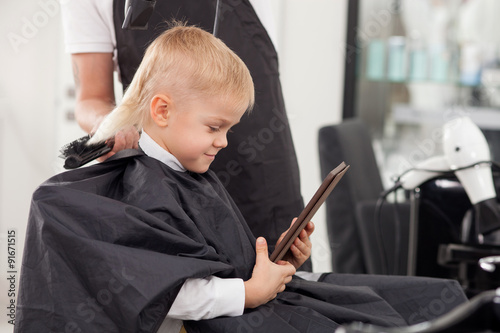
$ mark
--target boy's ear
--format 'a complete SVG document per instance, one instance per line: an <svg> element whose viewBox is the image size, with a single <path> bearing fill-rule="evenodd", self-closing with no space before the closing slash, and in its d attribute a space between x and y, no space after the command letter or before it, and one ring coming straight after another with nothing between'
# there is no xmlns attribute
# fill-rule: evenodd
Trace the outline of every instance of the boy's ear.
<svg viewBox="0 0 500 333"><path fill-rule="evenodd" d="M158 126L162 127L166 127L168 124L168 119L170 115L171 111L171 104L172 106L171 100L167 95L159 94L153 97L151 101L150 108L150 114L152 119Z"/></svg>

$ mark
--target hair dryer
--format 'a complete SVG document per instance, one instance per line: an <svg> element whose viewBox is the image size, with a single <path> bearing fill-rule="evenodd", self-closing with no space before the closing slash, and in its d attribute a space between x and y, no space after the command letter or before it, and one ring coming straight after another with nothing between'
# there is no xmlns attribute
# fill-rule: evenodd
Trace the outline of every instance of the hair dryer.
<svg viewBox="0 0 500 333"><path fill-rule="evenodd" d="M412 169L402 175L399 182L404 189L413 189L430 179L446 173L453 172L461 183L473 207L466 215L462 223L462 243L495 243L500 245L500 237L492 233L500 228L500 212L493 180L490 163L491 158L488 144L482 132L472 121L469 117L461 117L443 124L443 147L444 155L432 157L422 162Z"/></svg>

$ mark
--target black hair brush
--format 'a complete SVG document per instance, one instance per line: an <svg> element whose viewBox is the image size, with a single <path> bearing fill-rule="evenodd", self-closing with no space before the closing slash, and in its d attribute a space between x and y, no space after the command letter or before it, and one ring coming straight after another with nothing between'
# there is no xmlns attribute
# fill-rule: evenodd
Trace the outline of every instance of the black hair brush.
<svg viewBox="0 0 500 333"><path fill-rule="evenodd" d="M65 159L64 169L74 169L82 166L97 158L106 154L112 150L114 144L114 140L109 140L105 142L94 144L87 145L88 140L90 139L90 135L86 135L69 143L62 147L60 151L61 153L60 157Z"/></svg>

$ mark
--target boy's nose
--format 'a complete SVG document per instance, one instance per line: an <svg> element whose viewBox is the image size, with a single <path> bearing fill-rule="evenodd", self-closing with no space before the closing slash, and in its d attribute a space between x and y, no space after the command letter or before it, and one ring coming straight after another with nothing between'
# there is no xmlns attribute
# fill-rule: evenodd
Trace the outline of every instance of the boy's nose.
<svg viewBox="0 0 500 333"><path fill-rule="evenodd" d="M221 149L227 147L228 143L227 138L225 134L224 134L217 136L217 137L214 141L213 145L216 147Z"/></svg>

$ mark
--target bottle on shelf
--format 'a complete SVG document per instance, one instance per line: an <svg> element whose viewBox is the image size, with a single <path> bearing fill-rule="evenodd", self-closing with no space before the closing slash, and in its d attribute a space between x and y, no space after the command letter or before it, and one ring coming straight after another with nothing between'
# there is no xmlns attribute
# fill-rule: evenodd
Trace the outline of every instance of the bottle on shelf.
<svg viewBox="0 0 500 333"><path fill-rule="evenodd" d="M392 0L391 6L392 18L390 28L390 37L388 38L389 52L387 61L388 73L388 79L390 86L389 104L386 113L384 131L384 137L390 142L394 142L396 137L399 135L397 125L394 118L394 107L401 104L407 104L411 101L406 81L407 77L407 73L406 30L402 20L401 9L401 0Z"/></svg>
<svg viewBox="0 0 500 333"><path fill-rule="evenodd" d="M409 37L409 61L408 80L412 82L419 81L424 81L428 79L428 57L425 43L424 39L419 31L414 30Z"/></svg>
<svg viewBox="0 0 500 333"><path fill-rule="evenodd" d="M397 82L401 82L407 79L406 71L407 67L406 36L406 31L401 16L401 0L394 0L391 6L392 18L390 28L390 35L387 41L388 47L387 70L387 77L389 81Z"/></svg>

